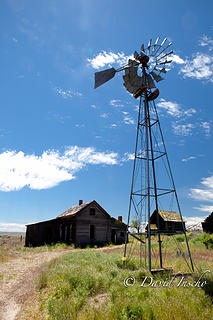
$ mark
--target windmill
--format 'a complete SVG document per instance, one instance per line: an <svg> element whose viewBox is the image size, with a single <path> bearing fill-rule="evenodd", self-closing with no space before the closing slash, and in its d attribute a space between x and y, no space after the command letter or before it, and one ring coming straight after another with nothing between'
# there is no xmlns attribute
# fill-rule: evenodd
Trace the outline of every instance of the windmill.
<svg viewBox="0 0 213 320"><path fill-rule="evenodd" d="M125 266L126 261L133 253L132 245L128 245L128 235L131 235L137 242L136 250L140 257L140 264L143 258L143 266L151 272L155 270L165 270L166 259L162 252L165 248L164 241L173 238L178 246L176 239L177 234L184 234L184 242L186 246L186 252L182 253L187 257L186 262L190 270L194 272L194 268L180 206L170 165L159 120L157 109L155 101L159 94L159 90L155 84L165 79L161 76L169 71L169 67L172 61L171 56L173 52L170 48L172 44L166 38L159 42L160 38L158 37L154 44L150 39L146 48L143 43L139 52L134 51L134 59L129 59L127 64L116 70L112 68L95 73L95 89L114 77L117 72L125 71L123 78L125 88L135 99L139 99L137 129L134 157L133 172L131 186L126 236L123 260L123 266ZM131 218L137 224L137 228L131 227ZM152 242L157 248L157 253L153 254ZM173 228L174 225L179 225L178 229ZM162 227L162 221L164 221L166 226ZM128 246L131 246L128 253Z"/></svg>

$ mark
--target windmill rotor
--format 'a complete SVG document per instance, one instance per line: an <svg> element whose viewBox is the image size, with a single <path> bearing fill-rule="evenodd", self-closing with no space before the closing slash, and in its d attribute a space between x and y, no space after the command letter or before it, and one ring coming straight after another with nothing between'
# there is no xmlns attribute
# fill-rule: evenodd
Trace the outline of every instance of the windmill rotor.
<svg viewBox="0 0 213 320"><path fill-rule="evenodd" d="M169 70L164 67L168 65L173 61L168 59L174 51L168 51L173 42L169 42L165 37L161 43L159 42L160 38L159 36L153 44L151 39L150 39L146 48L142 43L139 54L136 50L133 55L134 59L129 59L127 64L116 70L117 69L112 68L95 73L95 88L100 86L114 77L116 73L124 70L125 74L123 77L124 82L123 84L127 91L132 94L135 98L139 97L138 94L138 89L141 88L146 87L150 94L152 89L156 89L156 83L165 79L160 75L165 73ZM138 75L139 67L141 72Z"/></svg>

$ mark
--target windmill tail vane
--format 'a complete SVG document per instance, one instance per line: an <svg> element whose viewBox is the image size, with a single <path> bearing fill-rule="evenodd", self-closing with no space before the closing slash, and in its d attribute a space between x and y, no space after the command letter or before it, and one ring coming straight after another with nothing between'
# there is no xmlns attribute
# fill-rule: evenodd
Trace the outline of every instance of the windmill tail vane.
<svg viewBox="0 0 213 320"><path fill-rule="evenodd" d="M168 51L172 44L165 37L161 43L159 37L155 41L149 40L147 47L142 44L140 52L134 51L134 59L129 59L127 64L118 69L112 68L95 73L95 89L113 78L119 72L124 70L123 84L127 91L132 94L135 99L139 99L137 130L134 157L133 170L129 204L127 225L123 258L122 259L124 268L130 258L138 258L140 262L140 266L151 272L171 270L168 264L172 263L171 257L174 252L167 258L165 249L170 241L174 241L179 251L183 251L183 256L185 260L187 268L194 273L194 267L186 233L185 222L183 219L174 181L168 157L155 103L155 99L159 96L159 90L155 84L165 79L160 75L165 74L170 70L165 68L173 61L170 58L173 51ZM185 247L181 249L177 239L178 234L183 234ZM134 220L134 226L131 225Z"/></svg>

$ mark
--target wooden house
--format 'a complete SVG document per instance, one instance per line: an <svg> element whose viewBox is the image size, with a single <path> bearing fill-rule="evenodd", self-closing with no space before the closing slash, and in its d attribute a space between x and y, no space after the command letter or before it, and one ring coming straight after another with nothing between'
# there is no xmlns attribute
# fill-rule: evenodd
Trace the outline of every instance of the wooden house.
<svg viewBox="0 0 213 320"><path fill-rule="evenodd" d="M37 246L54 243L61 242L78 245L85 246L89 244L97 244L99 245L111 242L117 244L124 243L125 239L126 226L122 221L122 217L120 216L116 219L110 216L95 200L85 203L81 200L79 200L79 205L70 208L58 216L54 219L33 224L27 225L25 246Z"/></svg>
<svg viewBox="0 0 213 320"><path fill-rule="evenodd" d="M203 232L212 233L213 233L213 211L202 223Z"/></svg>
<svg viewBox="0 0 213 320"><path fill-rule="evenodd" d="M181 215L174 211L167 211L159 210L155 210L151 216L150 219L150 227L151 231L154 235L158 230L157 225L158 227L158 218L159 220L159 229L160 233L173 234L180 233L184 233L185 229L185 221L181 222ZM148 226L147 225L146 228L146 232L148 228Z"/></svg>

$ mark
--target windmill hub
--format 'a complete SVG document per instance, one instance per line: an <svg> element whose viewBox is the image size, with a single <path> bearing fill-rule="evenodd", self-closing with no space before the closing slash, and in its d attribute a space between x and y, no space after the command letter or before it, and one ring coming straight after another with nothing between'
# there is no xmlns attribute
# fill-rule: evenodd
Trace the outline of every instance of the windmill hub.
<svg viewBox="0 0 213 320"><path fill-rule="evenodd" d="M138 60L142 65L143 66L147 68L148 68L147 64L149 61L149 57L146 55L139 55L137 59L135 60Z"/></svg>

